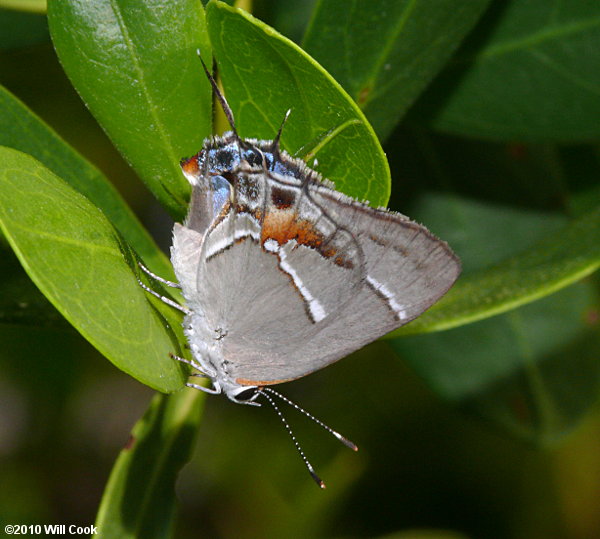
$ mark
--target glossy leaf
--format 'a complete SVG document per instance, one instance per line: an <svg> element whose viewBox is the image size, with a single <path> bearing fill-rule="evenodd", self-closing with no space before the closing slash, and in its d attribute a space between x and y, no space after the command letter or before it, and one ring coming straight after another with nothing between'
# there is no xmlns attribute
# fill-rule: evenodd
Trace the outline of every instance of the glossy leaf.
<svg viewBox="0 0 600 539"><path fill-rule="evenodd" d="M600 3L586 0L573 0L567 3L547 2L543 0L514 0L504 3L500 2L489 12L476 33L454 59L451 65L419 103L413 120L421 122L426 115L436 129L471 136L499 139L538 141L542 140L581 141L600 135L600 99L600 70L596 69L600 62Z"/></svg>
<svg viewBox="0 0 600 539"><path fill-rule="evenodd" d="M525 251L497 262L492 266L465 273L445 297L418 319L389 335L396 336L452 328L501 313L548 295L577 281L590 274L600 267L600 206L552 233ZM511 234L502 236L513 243L518 230L513 223L506 230L511 230ZM476 223L477 228L486 223L487 231L493 233L493 222L484 219ZM476 243L472 235L469 240L485 251L486 247ZM456 242L447 237L455 248ZM496 249L498 243L490 242ZM525 237L528 231L524 229Z"/></svg>
<svg viewBox="0 0 600 539"><path fill-rule="evenodd" d="M489 4L489 0L472 0L468 2L457 2L453 0L439 0L435 2L422 2L410 0L385 0L374 3L368 0L360 0L349 3L342 0L322 0L318 3L303 42L304 49L323 65L358 104L381 139L386 138L421 92L443 66Z"/></svg>
<svg viewBox="0 0 600 539"><path fill-rule="evenodd" d="M184 377L179 366L167 354L178 351L177 338L137 282L134 270L136 263L132 252L100 210L32 157L10 148L0 148L0 227L30 278L51 302L76 329L105 356L121 369L144 383L162 391L169 392L181 387ZM176 329L177 323L172 318L171 327Z"/></svg>
<svg viewBox="0 0 600 539"><path fill-rule="evenodd" d="M204 394L199 391L185 390L170 396L156 395L147 411L134 427L127 445L122 450L114 466L103 496L95 524L102 537L111 538L133 537L162 538L171 536L176 510L175 483L179 470L189 460L198 430L197 426L203 409Z"/></svg>
<svg viewBox="0 0 600 539"><path fill-rule="evenodd" d="M282 144L287 151L305 159L311 164L314 158L318 159L316 170L335 183L337 188L349 195L367 200L376 205L384 205L389 198L390 178L387 160L372 129L354 102L322 68L296 45L244 11L213 1L207 5L207 21L211 40L227 98L233 110L238 131L244 137L273 139L287 110L291 109L291 114L283 130Z"/></svg>
<svg viewBox="0 0 600 539"><path fill-rule="evenodd" d="M549 443L561 437L575 426L596 400L600 370L590 339L600 342L594 329L593 314L598 299L590 283L582 282L501 315L433 335L425 335L391 340L395 349L441 397L462 405L502 426L514 435L541 444ZM460 280L456 286L459 296L485 307L482 312L493 312L498 296L523 298L523 293L544 295L580 277L580 266L589 268L595 251L597 268L600 245L600 212L565 225L565 218L558 213L542 212L481 203L437 195L424 197L414 209L418 217L430 221L434 229L445 227L449 239L463 260L466 281L479 273L507 267L507 260L513 260L510 270L500 274L501 278L463 291ZM566 387L576 387L577 391L568 391Z"/></svg>
<svg viewBox="0 0 600 539"><path fill-rule="evenodd" d="M195 154L211 131L211 92L196 55L196 49L202 50L205 60L210 63L210 48L204 22L204 13L199 0L130 2L122 0L91 0L84 2L63 0L49 3L48 14L52 38L61 62L70 79L86 104L121 152L157 197L176 218L183 218L189 193L189 186L178 167L181 158Z"/></svg>
<svg viewBox="0 0 600 539"><path fill-rule="evenodd" d="M55 132L19 100L4 88L0 87L0 145L11 147L33 156L101 209L128 242L143 259L146 264L165 277L173 274L171 265L114 187L98 169L80 155Z"/></svg>

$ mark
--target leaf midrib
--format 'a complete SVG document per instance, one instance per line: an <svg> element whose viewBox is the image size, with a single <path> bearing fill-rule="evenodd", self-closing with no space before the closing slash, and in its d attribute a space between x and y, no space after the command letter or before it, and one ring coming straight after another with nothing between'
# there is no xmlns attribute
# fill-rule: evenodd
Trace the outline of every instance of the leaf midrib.
<svg viewBox="0 0 600 539"><path fill-rule="evenodd" d="M453 64L461 64L470 62L474 60L480 61L510 53L518 50L532 48L542 43L585 31L600 25L600 17L598 17L558 26L554 26L548 27L533 33L525 37L504 41L484 49L480 53L473 55L457 57Z"/></svg>
<svg viewBox="0 0 600 539"><path fill-rule="evenodd" d="M156 114L156 104L152 98L146 78L145 73L139 62L139 57L134 43L130 36L127 26L123 18L120 7L117 0L109 0L122 34L124 42L129 53L132 66L138 77L140 88L148 105L148 110L150 115L154 121L155 128L162 142L162 146L165 150L169 158L171 164L175 163L179 163L180 156L175 155L175 152L166 133L165 127L159 115ZM168 190L169 194L177 199L174 193ZM179 204L186 205L182 200L178 200ZM173 166L172 168L176 173L178 172Z"/></svg>

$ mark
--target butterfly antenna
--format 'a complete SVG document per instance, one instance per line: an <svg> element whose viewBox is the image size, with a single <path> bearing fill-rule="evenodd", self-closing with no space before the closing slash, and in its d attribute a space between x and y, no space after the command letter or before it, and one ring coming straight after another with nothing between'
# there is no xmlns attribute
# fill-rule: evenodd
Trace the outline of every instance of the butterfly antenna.
<svg viewBox="0 0 600 539"><path fill-rule="evenodd" d="M346 446L354 451L358 451L357 445L324 423L309 412L278 392L270 388L264 387L263 386L262 391L266 391L276 396L303 414L317 424L330 433Z"/></svg>
<svg viewBox="0 0 600 539"><path fill-rule="evenodd" d="M292 440L298 452L305 464L311 476L318 486L323 489L327 487L325 484L316 473L314 469L304 453L288 423L271 396L264 392L265 388L259 389L259 393L265 397L271 405L279 417Z"/></svg>
<svg viewBox="0 0 600 539"><path fill-rule="evenodd" d="M288 109L286 113L278 131L273 141L272 146L272 150L274 154L278 157L280 148L280 140L282 133L284 127L291 113L291 109Z"/></svg>
<svg viewBox="0 0 600 539"><path fill-rule="evenodd" d="M213 91L220 103L229 124L233 132L239 141L239 136L236 129L235 124L234 117L231 109L225 97L219 88L216 81L208 69L206 65L201 56L200 50L197 48L197 54L202 64L205 73L213 89Z"/></svg>

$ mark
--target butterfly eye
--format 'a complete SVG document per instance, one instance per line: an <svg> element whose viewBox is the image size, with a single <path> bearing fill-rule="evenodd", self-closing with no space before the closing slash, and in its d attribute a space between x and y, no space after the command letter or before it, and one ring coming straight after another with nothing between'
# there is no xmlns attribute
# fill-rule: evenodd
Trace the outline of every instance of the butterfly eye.
<svg viewBox="0 0 600 539"><path fill-rule="evenodd" d="M261 166L263 163L263 154L259 151L254 148L250 148L244 151L243 158L248 162L250 166Z"/></svg>

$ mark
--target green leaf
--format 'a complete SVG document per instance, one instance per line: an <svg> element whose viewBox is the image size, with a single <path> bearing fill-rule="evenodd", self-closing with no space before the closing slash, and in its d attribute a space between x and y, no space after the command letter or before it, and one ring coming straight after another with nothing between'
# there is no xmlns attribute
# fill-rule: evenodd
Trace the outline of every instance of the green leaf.
<svg viewBox="0 0 600 539"><path fill-rule="evenodd" d="M468 2L457 2L453 0L440 0L433 2L410 0L380 0L376 4L368 0L355 0L350 3L343 0L321 0L317 6L303 42L303 48L325 67L359 105L381 139L386 138L417 97L443 66L467 33L471 30L490 0L472 0Z"/></svg>
<svg viewBox="0 0 600 539"><path fill-rule="evenodd" d="M195 154L211 131L211 91L195 53L199 48L208 62L210 58L210 48L204 22L204 14L200 0L128 2L123 0L90 0L85 2L65 1L49 3L48 13L51 35L62 65L80 95L117 147L161 202L178 219L184 215L189 195L189 186L178 167L181 158Z"/></svg>
<svg viewBox="0 0 600 539"><path fill-rule="evenodd" d="M545 141L572 141L585 140L600 135L600 71L597 67L600 63L600 3L586 0L575 0L562 4L538 0L515 0L505 3L498 3L450 66L419 103L413 121L422 121L424 115L436 129L471 136L508 140Z"/></svg>
<svg viewBox="0 0 600 539"><path fill-rule="evenodd" d="M170 396L156 395L147 411L134 427L128 444L121 452L114 466L103 495L96 521L101 536L107 538L139 537L150 538L162 538L171 536L176 511L175 484L178 471L189 460L197 433L205 395L199 391L182 391Z"/></svg>
<svg viewBox="0 0 600 539"><path fill-rule="evenodd" d="M32 157L10 148L0 148L0 227L29 276L49 300L82 335L119 368L155 389L170 392L180 388L185 379L180 367L168 356L169 352L178 353L177 339L137 281L133 268L137 269L133 254L101 211ZM174 317L170 322L171 328L178 328Z"/></svg>
<svg viewBox="0 0 600 539"><path fill-rule="evenodd" d="M518 254L502 260L489 267L485 267L472 272L466 271L444 298L416 320L390 334L391 337L452 328L489 317L512 309L550 294L575 282L590 274L600 267L600 206L592 210ZM515 226L514 220L503 227L490 220L489 216L472 222L478 228L491 234L499 230L512 230L504 238L514 244L516 236L527 238L532 228L523 227L521 231ZM470 236L469 241L485 252L487 244L477 241L475 236ZM464 211L465 205L456 200L454 204L459 206L459 212ZM446 234L446 238L455 248L457 243ZM491 241L487 245L497 249L499 243ZM464 255L458 250L459 255Z"/></svg>
<svg viewBox="0 0 600 539"><path fill-rule="evenodd" d="M33 12L38 13L45 13L47 0L0 0L0 8L4 8L16 10Z"/></svg>
<svg viewBox="0 0 600 539"><path fill-rule="evenodd" d="M296 45L242 10L232 8L223 3L211 1L207 7L207 21L211 40L227 98L234 112L237 128L241 136L273 140L288 108L292 112L283 130L282 145L289 152L311 161L315 157L319 158L316 170L335 183L338 189L354 197L367 199L377 206L387 203L390 190L390 176L387 161L374 132L354 102L322 68Z"/></svg>
<svg viewBox="0 0 600 539"><path fill-rule="evenodd" d="M7 90L0 86L0 145L11 147L31 155L85 196L103 211L127 241L143 259L145 264L167 278L172 274L172 266L114 187L99 170L79 154L27 107Z"/></svg>
<svg viewBox="0 0 600 539"><path fill-rule="evenodd" d="M465 406L503 426L517 436L543 444L554 441L573 428L597 398L600 374L596 351L600 341L592 319L599 300L590 283L578 283L550 296L515 309L519 305L550 293L571 283L600 265L600 208L564 226L566 219L559 214L478 203L453 197L430 195L422 199L414 209L417 217L426 220L434 230L446 229L446 237L461 256L466 274L436 309L446 322L452 324L453 294L463 300L462 308L471 303L473 320L512 309L504 314L433 335L423 335L391 340L393 347L426 381L439 396ZM427 318L435 315L435 306L431 315L427 313L414 323L427 324ZM420 328L410 328L412 323L398 333L416 333ZM592 347L590 339L598 341Z"/></svg>
<svg viewBox="0 0 600 539"><path fill-rule="evenodd" d="M570 432L597 401L600 387L600 366L597 355L600 339L591 317L598 308L598 300L590 283L579 283L553 295L502 315L435 335L410 337L393 341L394 348L420 375L438 395L492 421L515 436L540 445L551 444Z"/></svg>

